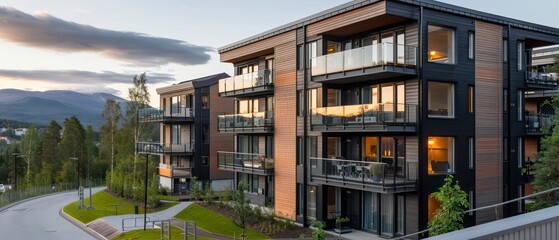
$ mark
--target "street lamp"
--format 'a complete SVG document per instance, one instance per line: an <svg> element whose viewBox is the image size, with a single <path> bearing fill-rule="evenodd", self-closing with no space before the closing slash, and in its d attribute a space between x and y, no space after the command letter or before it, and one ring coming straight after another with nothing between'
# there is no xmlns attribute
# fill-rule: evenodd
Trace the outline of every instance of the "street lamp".
<svg viewBox="0 0 559 240"><path fill-rule="evenodd" d="M89 184L89 207L88 205L87 210L93 210L95 209L92 204L92 186L90 176L90 160L88 156L87 163L87 180Z"/></svg>
<svg viewBox="0 0 559 240"><path fill-rule="evenodd" d="M146 153L145 170L145 187L144 206L144 231L146 231L147 217L147 205L148 181L148 168L149 154Z"/></svg>
<svg viewBox="0 0 559 240"><path fill-rule="evenodd" d="M79 203L77 207L78 209L85 208L84 204L83 203L83 191L80 186L80 174L79 169L80 171L79 159L76 157L71 157L68 159L73 160L75 160L77 163L77 175L78 191Z"/></svg>

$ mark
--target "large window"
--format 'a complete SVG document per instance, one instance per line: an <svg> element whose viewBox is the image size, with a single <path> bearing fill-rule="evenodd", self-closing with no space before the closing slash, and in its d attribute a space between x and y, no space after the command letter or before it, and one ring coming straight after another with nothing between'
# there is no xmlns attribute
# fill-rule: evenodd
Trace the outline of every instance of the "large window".
<svg viewBox="0 0 559 240"><path fill-rule="evenodd" d="M443 63L448 64L455 64L455 51L454 30L449 28L442 27L438 26L430 25L428 27L428 60L431 62Z"/></svg>
<svg viewBox="0 0 559 240"><path fill-rule="evenodd" d="M378 232L378 226L379 222L378 209L379 205L378 200L378 193L368 192L364 191L363 194L363 224L362 224L364 229L375 232Z"/></svg>
<svg viewBox="0 0 559 240"><path fill-rule="evenodd" d="M307 186L308 193L307 194L307 218L311 220L315 220L316 218L317 209L316 208L316 199L317 201L316 192L316 187L314 186Z"/></svg>
<svg viewBox="0 0 559 240"><path fill-rule="evenodd" d="M454 117L454 86L452 83L432 82L428 82L428 117L446 117L450 118Z"/></svg>
<svg viewBox="0 0 559 240"><path fill-rule="evenodd" d="M429 174L446 174L454 172L454 138L450 137L428 137L428 170Z"/></svg>

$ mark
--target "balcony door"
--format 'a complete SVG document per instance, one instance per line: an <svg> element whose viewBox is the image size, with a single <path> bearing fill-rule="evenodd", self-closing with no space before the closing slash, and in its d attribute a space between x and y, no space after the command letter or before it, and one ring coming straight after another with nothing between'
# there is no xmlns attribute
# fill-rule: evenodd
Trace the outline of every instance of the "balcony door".
<svg viewBox="0 0 559 240"><path fill-rule="evenodd" d="M396 48L395 46L397 59L397 64L405 64L405 38L404 31L397 31L396 34Z"/></svg>
<svg viewBox="0 0 559 240"><path fill-rule="evenodd" d="M394 85L390 84L391 85L385 85L381 86L381 100L380 102L384 105L382 106L383 120L386 122L393 122L394 120Z"/></svg>
<svg viewBox="0 0 559 240"><path fill-rule="evenodd" d="M393 51L394 45L394 36L392 32L387 32L389 33L385 33L381 34L382 52L383 52L382 56L385 64L394 62L394 49Z"/></svg>

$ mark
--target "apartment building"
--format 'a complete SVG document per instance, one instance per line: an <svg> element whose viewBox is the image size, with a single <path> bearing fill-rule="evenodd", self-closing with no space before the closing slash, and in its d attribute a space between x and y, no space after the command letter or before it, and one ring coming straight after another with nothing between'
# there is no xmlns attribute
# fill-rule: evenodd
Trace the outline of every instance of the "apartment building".
<svg viewBox="0 0 559 240"><path fill-rule="evenodd" d="M209 180L213 189L222 190L225 186L233 187L233 176L232 172L223 171L217 168L217 150L233 151L233 136L219 135L216 127L218 114L232 113L233 100L220 98L218 92L218 80L230 76L224 73L213 75L186 81L157 89L160 99L160 107L143 109L138 113L139 122L160 123L160 142L144 142L138 143L138 151L147 154L160 155L158 170L160 185L167 187L175 194L184 193L186 189L190 187L191 178L195 176L202 184Z"/></svg>
<svg viewBox="0 0 559 240"><path fill-rule="evenodd" d="M532 67L532 50L559 43L559 29L539 25L433 1L409 0L356 0L228 45L219 49L221 61L233 64L235 77L220 79L220 97L235 98L236 104L235 117L220 116L220 132L232 132L236 135L235 152L222 158L235 167L218 166L236 172L236 180L262 187L261 176L265 175L266 196L272 196L276 214L307 225L313 220L325 221L332 228L337 217L350 217L346 226L389 238L416 232L427 228L427 223L440 204L430 196L441 186L447 174L452 174L468 194L472 207L486 206L525 195L525 181L521 173L526 161L525 141L528 137L526 114L534 105L527 104L526 93L558 88L556 82L539 76L549 76ZM523 212L523 202L501 208L475 212L466 216L465 225L474 225ZM255 159L273 159L273 171L264 171L264 163L246 163ZM246 157L245 153L257 154L265 157Z"/></svg>

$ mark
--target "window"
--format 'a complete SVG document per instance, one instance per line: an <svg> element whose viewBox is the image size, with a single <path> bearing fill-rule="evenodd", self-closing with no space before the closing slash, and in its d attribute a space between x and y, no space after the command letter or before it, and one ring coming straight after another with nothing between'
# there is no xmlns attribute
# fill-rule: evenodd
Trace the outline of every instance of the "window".
<svg viewBox="0 0 559 240"><path fill-rule="evenodd" d="M202 127L202 143L206 143L205 144L209 143L209 129L207 124L203 124Z"/></svg>
<svg viewBox="0 0 559 240"><path fill-rule="evenodd" d="M523 121L524 117L523 107L524 105L524 94L522 90L518 90L517 95L517 110L518 108L517 115L518 113L517 120L519 121Z"/></svg>
<svg viewBox="0 0 559 240"><path fill-rule="evenodd" d="M454 172L454 137L428 137L428 170L429 174L446 174Z"/></svg>
<svg viewBox="0 0 559 240"><path fill-rule="evenodd" d="M302 166L304 157L303 154L303 142L302 137L296 137L297 147L297 164Z"/></svg>
<svg viewBox="0 0 559 240"><path fill-rule="evenodd" d="M524 49L523 44L522 42L518 42L517 47L517 56L518 54L517 63L517 69L518 71L522 71L523 69L524 53Z"/></svg>
<svg viewBox="0 0 559 240"><path fill-rule="evenodd" d="M469 210L471 210L475 208L474 205L474 191L472 190L470 190L468 196L469 194L469 206L470 204ZM469 216L473 216L474 212L472 211L470 211L469 214Z"/></svg>
<svg viewBox="0 0 559 240"><path fill-rule="evenodd" d="M504 137L506 138L503 138L503 160L504 162L508 162L508 138Z"/></svg>
<svg viewBox="0 0 559 240"><path fill-rule="evenodd" d="M297 64L297 70L303 70L304 62L304 58L303 45L298 45L297 48L297 61L296 66Z"/></svg>
<svg viewBox="0 0 559 240"><path fill-rule="evenodd" d="M171 144L181 144L181 134L180 136L181 130L180 125L172 125L171 128Z"/></svg>
<svg viewBox="0 0 559 240"><path fill-rule="evenodd" d="M507 62L508 60L508 41L507 39L503 39L503 58L504 62Z"/></svg>
<svg viewBox="0 0 559 240"><path fill-rule="evenodd" d="M297 215L300 216L303 214L303 208L304 204L303 199L303 195L304 193L302 184L297 183L296 185L297 187L297 209Z"/></svg>
<svg viewBox="0 0 559 240"><path fill-rule="evenodd" d="M304 103L303 96L303 91L301 90L297 90L296 94L297 94L296 98L297 102L296 109L297 116L301 116L305 115L303 113L304 108L303 103Z"/></svg>
<svg viewBox="0 0 559 240"><path fill-rule="evenodd" d="M508 112L508 93L507 89L503 89L503 108L504 112Z"/></svg>
<svg viewBox="0 0 559 240"><path fill-rule="evenodd" d="M468 58L470 59L474 59L474 45L475 41L474 34L473 32L469 32L468 35Z"/></svg>
<svg viewBox="0 0 559 240"><path fill-rule="evenodd" d="M443 63L448 64L455 64L455 52L454 33L453 29L432 25L428 25L428 60L431 62Z"/></svg>
<svg viewBox="0 0 559 240"><path fill-rule="evenodd" d="M441 204L441 202L436 199L433 194L429 194L428 197L428 221L431 221L435 214L435 211L440 208Z"/></svg>
<svg viewBox="0 0 559 240"><path fill-rule="evenodd" d="M202 165L207 166L208 166L208 156L203 156L201 157L202 161Z"/></svg>
<svg viewBox="0 0 559 240"><path fill-rule="evenodd" d="M522 185L518 185L518 196L519 198L523 196L524 194L524 186ZM522 199L520 200L518 200L518 211L519 213L523 212L523 208L524 200Z"/></svg>
<svg viewBox="0 0 559 240"><path fill-rule="evenodd" d="M518 148L517 154L518 152L518 166L517 166L520 170L523 166L524 155L523 152L523 139L522 137L518 137L517 150Z"/></svg>
<svg viewBox="0 0 559 240"><path fill-rule="evenodd" d="M404 235L405 233L405 197L400 195L401 196L397 196L397 210L396 208L397 214L397 231L396 233L400 235Z"/></svg>
<svg viewBox="0 0 559 240"><path fill-rule="evenodd" d="M317 43L315 40L314 42L308 43L307 46L307 68L315 67L313 63L313 59L317 57Z"/></svg>
<svg viewBox="0 0 559 240"><path fill-rule="evenodd" d="M474 108L475 104L474 99L474 86L470 86L472 85L468 86L468 112L470 113L474 113Z"/></svg>
<svg viewBox="0 0 559 240"><path fill-rule="evenodd" d="M317 157L317 137L307 137L307 156L310 157Z"/></svg>
<svg viewBox="0 0 559 240"><path fill-rule="evenodd" d="M316 109L318 105L317 104L317 100L318 98L317 93L318 93L317 89L312 89L308 90L308 104L310 113L312 113L312 110Z"/></svg>
<svg viewBox="0 0 559 240"><path fill-rule="evenodd" d="M316 190L317 190L315 186L308 186L307 189L308 189L307 208L307 215L308 219L315 220L316 218L316 211L317 213L316 207L316 203L317 195Z"/></svg>
<svg viewBox="0 0 559 240"><path fill-rule="evenodd" d="M201 105L202 109L209 109L209 94L202 94L202 104L201 102L202 106Z"/></svg>
<svg viewBox="0 0 559 240"><path fill-rule="evenodd" d="M474 142L474 137L470 137L468 138L469 142L469 168L472 169L474 168L475 154L475 150L474 152L475 147Z"/></svg>
<svg viewBox="0 0 559 240"><path fill-rule="evenodd" d="M454 117L454 86L452 83L432 82L428 82L428 117L445 117L450 118Z"/></svg>

